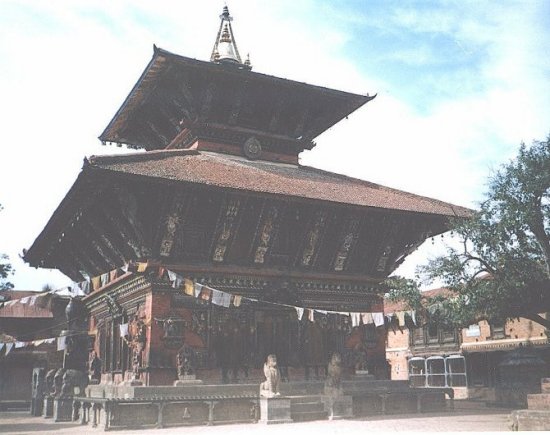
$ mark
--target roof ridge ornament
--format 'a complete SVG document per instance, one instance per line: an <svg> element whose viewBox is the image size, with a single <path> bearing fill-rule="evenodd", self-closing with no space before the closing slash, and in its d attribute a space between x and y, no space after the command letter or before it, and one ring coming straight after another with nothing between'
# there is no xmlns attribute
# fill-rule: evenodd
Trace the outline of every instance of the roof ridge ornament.
<svg viewBox="0 0 550 435"><path fill-rule="evenodd" d="M227 5L223 7L223 13L219 16L221 21L216 39L211 56L210 61L215 63L235 66L241 69L249 70L252 68L249 57L247 55L247 60L243 63L238 50L232 28L231 23L233 19L230 14Z"/></svg>

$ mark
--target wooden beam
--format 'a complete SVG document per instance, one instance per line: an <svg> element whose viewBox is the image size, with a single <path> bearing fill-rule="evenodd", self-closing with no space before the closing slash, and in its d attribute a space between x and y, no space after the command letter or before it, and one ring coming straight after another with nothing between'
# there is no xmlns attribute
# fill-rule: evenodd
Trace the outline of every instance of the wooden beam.
<svg viewBox="0 0 550 435"><path fill-rule="evenodd" d="M113 245L108 239L104 233L98 231L97 226L91 223L91 217L87 216L82 223L86 230L91 235L90 239L100 255L102 256L109 265L111 270L124 264L125 260L124 256Z"/></svg>
<svg viewBox="0 0 550 435"><path fill-rule="evenodd" d="M212 81L208 85L205 92L204 98L202 103L201 110L200 114L201 118L208 118L212 105L216 89L216 82Z"/></svg>
<svg viewBox="0 0 550 435"><path fill-rule="evenodd" d="M241 111L242 105L244 98L247 86L246 80L238 89L235 94L232 107L230 113L228 121L228 125L234 125L236 124Z"/></svg>
<svg viewBox="0 0 550 435"><path fill-rule="evenodd" d="M298 121L294 131L294 137L297 138L303 136L304 130L305 125L309 117L310 111L309 107L307 107L302 111L301 116L297 117Z"/></svg>
<svg viewBox="0 0 550 435"><path fill-rule="evenodd" d="M276 102L274 106L273 112L269 123L268 130L272 132L276 131L278 127L279 122L283 107L284 107L284 101L282 97L279 97Z"/></svg>
<svg viewBox="0 0 550 435"><path fill-rule="evenodd" d="M115 244L115 242L109 239L107 231L102 224L96 213L93 215L88 214L87 218L87 222L91 229L93 231L97 238L99 238L109 252L111 252L111 256L117 263L123 264L127 262L127 255L122 252Z"/></svg>
<svg viewBox="0 0 550 435"><path fill-rule="evenodd" d="M115 189L115 197L118 203L120 212L135 238L141 247L140 249L142 258L149 258L152 252L151 247L145 240L143 226L138 216L138 202L135 194L126 188L120 186Z"/></svg>

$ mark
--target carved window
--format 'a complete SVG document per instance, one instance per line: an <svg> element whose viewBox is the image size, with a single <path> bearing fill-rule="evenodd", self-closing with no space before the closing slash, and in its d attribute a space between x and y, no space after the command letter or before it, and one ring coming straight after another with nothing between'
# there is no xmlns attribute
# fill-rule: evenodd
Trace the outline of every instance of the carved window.
<svg viewBox="0 0 550 435"><path fill-rule="evenodd" d="M435 323L430 323L422 327L412 328L410 334L410 344L417 347L443 345L458 344L458 336L457 331L453 328L444 327Z"/></svg>
<svg viewBox="0 0 550 435"><path fill-rule="evenodd" d="M439 329L437 324L433 323L429 323L425 328L426 328L426 340L428 344L434 344L439 342Z"/></svg>
<svg viewBox="0 0 550 435"><path fill-rule="evenodd" d="M452 343L456 342L456 338L455 329L446 327L442 327L440 331L441 337L441 342L444 343Z"/></svg>
<svg viewBox="0 0 550 435"><path fill-rule="evenodd" d="M490 338L493 339L502 339L506 338L505 331L505 322L501 323L490 324L490 329L491 333Z"/></svg>

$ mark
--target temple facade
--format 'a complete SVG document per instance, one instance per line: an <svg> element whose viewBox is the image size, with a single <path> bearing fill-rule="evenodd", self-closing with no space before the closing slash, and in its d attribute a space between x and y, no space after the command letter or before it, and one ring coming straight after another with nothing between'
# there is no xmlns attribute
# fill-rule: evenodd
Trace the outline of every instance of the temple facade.
<svg viewBox="0 0 550 435"><path fill-rule="evenodd" d="M363 368L381 378L389 377L385 353L385 328L374 319L383 313L383 289L379 284L427 238L447 231L449 218L468 217L469 209L299 164L299 153L313 148L317 136L376 97L353 94L253 72L249 58L243 61L236 46L229 11L224 9L210 61L195 60L154 47L152 59L100 137L103 143L123 145L140 151L133 154L88 157L76 181L24 258L32 266L58 269L75 281L87 283L83 300L89 314L89 333L94 339L92 348L101 360L102 381L120 382L134 377L149 385L171 384L175 380L183 346L192 349L193 369L197 377L231 382L255 376L268 354L276 354L285 379L321 376L331 353L340 352L350 371L363 356ZM230 295L216 301L213 295Z"/></svg>

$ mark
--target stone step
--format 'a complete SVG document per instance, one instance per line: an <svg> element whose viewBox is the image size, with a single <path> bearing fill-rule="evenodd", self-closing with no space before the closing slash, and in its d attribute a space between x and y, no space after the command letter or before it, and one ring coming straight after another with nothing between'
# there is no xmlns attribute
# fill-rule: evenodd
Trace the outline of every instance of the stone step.
<svg viewBox="0 0 550 435"><path fill-rule="evenodd" d="M325 411L298 412L296 413L291 411L291 417L295 422L302 421L306 421L323 420L328 418L327 412Z"/></svg>
<svg viewBox="0 0 550 435"><path fill-rule="evenodd" d="M541 394L527 394L528 409L533 410L550 410L550 393L545 393Z"/></svg>
<svg viewBox="0 0 550 435"><path fill-rule="evenodd" d="M292 403L291 401L291 412L293 413L308 412L315 412L324 411L324 405L323 403L318 401L313 401L315 402L310 402Z"/></svg>
<svg viewBox="0 0 550 435"><path fill-rule="evenodd" d="M541 381L541 392L544 393L550 393L550 378L542 378Z"/></svg>
<svg viewBox="0 0 550 435"><path fill-rule="evenodd" d="M305 396L291 396L291 416L294 421L310 421L327 419L328 417L326 410L325 412L324 404L321 399L321 396L315 395L307 395Z"/></svg>

